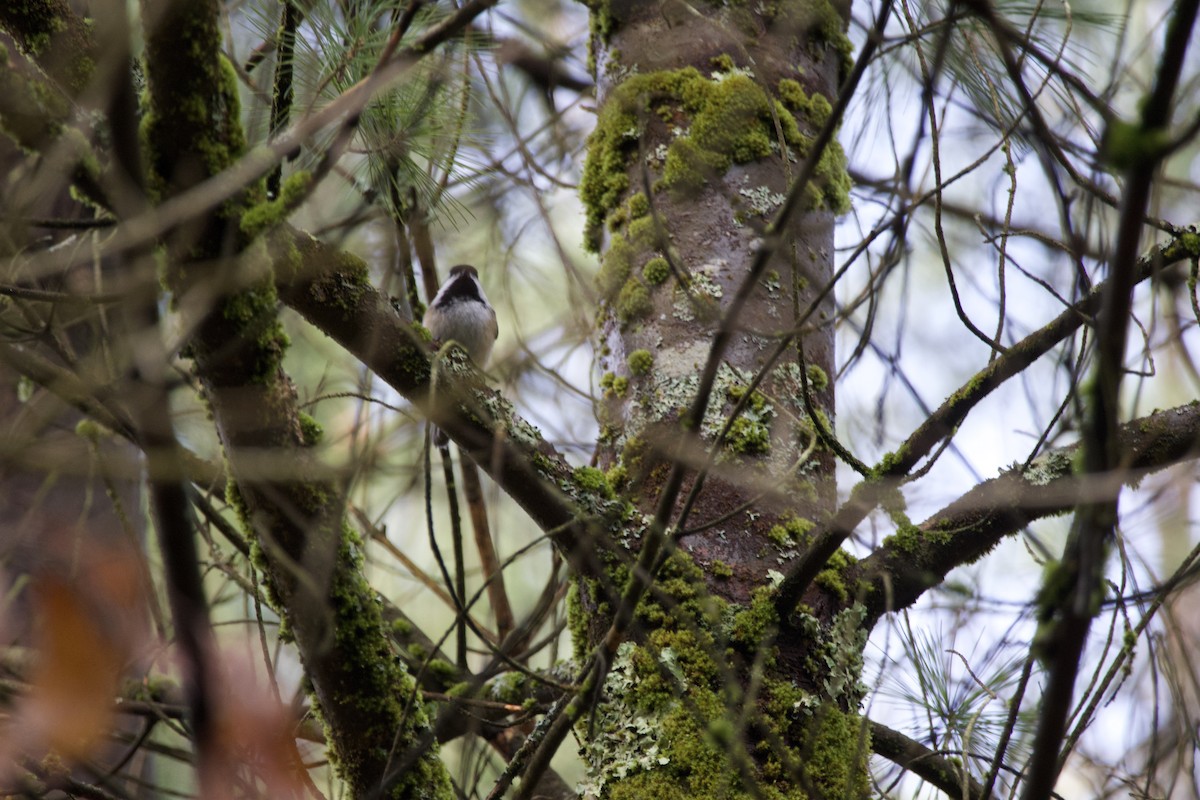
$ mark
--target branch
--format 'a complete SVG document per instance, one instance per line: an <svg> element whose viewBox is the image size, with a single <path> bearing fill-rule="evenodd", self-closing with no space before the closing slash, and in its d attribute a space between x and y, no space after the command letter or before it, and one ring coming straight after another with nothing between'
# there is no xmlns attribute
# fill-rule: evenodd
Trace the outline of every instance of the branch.
<svg viewBox="0 0 1200 800"><path fill-rule="evenodd" d="M77 96L86 88L94 70L96 45L91 33L91 26L71 8L67 0L27 0L23 2L0 3L0 24L17 42L25 53L31 54L52 79L69 90L72 96Z"/></svg>
<svg viewBox="0 0 1200 800"><path fill-rule="evenodd" d="M421 59L438 45L458 35L478 16L496 4L499 0L470 0L428 30L409 46L398 48L390 60L321 109L302 118L265 144L253 148L214 174L207 175L190 187L164 199L152 209L125 219L113 234L97 250L84 256L54 251L39 255L33 274L57 274L98 258L104 259L157 243L173 231L202 215L215 210L269 173L277 163L297 151L313 136L357 117L377 93L385 90L404 77ZM0 91L0 110L4 101L4 93ZM5 70L0 69L0 81L5 79Z"/></svg>
<svg viewBox="0 0 1200 800"><path fill-rule="evenodd" d="M775 605L785 619L815 577L845 540L890 491L894 490L897 481L905 476L944 439L952 435L974 407L1007 380L1019 374L1083 325L1091 322L1098 311L1109 284L1107 280L1040 329L1008 349L1004 354L993 360L944 401L906 440L897 450L884 458L869 478L855 486L848 500L822 529L814 533L812 545L801 555L780 586ZM1194 227L1188 227L1166 243L1155 247L1137 260L1134 270L1134 283L1151 278L1173 264L1200 256L1200 237Z"/></svg>
<svg viewBox="0 0 1200 800"><path fill-rule="evenodd" d="M984 800L987 796L983 787L972 776L967 775L967 786L963 785L963 767L899 732L872 720L867 720L870 726L872 750L877 753L935 786L952 799Z"/></svg>
<svg viewBox="0 0 1200 800"><path fill-rule="evenodd" d="M1121 425L1117 436L1122 468L1103 476L1079 476L1073 471L1079 444L1047 452L1026 469L1013 468L979 485L913 529L889 537L875 552L858 563L849 580L866 580L870 586L865 599L868 610L865 625L869 630L884 613L911 606L926 590L941 583L951 569L982 557L1004 538L1015 533L1034 520L1070 511L1078 504L1101 497L1114 497L1120 486L1136 484L1144 476L1200 454L1200 402L1156 413Z"/></svg>
<svg viewBox="0 0 1200 800"><path fill-rule="evenodd" d="M68 176L89 199L106 208L112 206L102 185L98 159L91 149L86 136L72 123L73 109L71 101L56 83L49 79L37 65L23 55L10 51L0 56L0 129L28 153L36 153L46 158Z"/></svg>
<svg viewBox="0 0 1200 800"><path fill-rule="evenodd" d="M577 486L572 468L499 393L486 387L477 373L465 366L456 350L432 363L424 330L400 317L386 297L367 281L364 262L295 230L281 231L283 249L298 254L300 266L288 279L277 270L280 297L309 322L335 340L415 406L442 430L547 532L572 565L590 575L595 531L619 521L621 505Z"/></svg>

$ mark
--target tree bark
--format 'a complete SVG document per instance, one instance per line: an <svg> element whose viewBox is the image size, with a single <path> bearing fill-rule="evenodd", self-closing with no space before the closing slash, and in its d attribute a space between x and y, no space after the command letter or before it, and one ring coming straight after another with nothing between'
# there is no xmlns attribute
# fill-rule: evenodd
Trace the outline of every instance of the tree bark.
<svg viewBox="0 0 1200 800"><path fill-rule="evenodd" d="M580 727L591 772L588 793L612 797L652 796L735 797L769 788L786 796L858 797L866 791L867 736L859 717L863 609L837 579L843 554L806 596L807 610L782 626L771 604L771 578L804 549L808 531L834 510L833 390L828 378L833 364L832 250L834 217L849 206L844 154L836 142L814 152L850 63L844 17L824 1L708 10L707 17L686 3L590 3L600 108L581 187L588 214L587 245L602 254L599 346L604 405L596 462L609 485L646 517L665 516L662 558L650 558L657 578L633 615L629 639L616 650L594 718ZM612 599L646 564L644 549L659 544L628 533L615 545L611 565L578 581L573 631L579 659L623 630ZM808 159L814 159L812 179L798 183Z"/></svg>

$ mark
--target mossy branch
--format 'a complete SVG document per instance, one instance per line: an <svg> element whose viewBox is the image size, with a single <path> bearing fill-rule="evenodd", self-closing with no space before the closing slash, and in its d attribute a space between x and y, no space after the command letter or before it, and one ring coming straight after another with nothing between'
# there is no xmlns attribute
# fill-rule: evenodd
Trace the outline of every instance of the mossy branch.
<svg viewBox="0 0 1200 800"><path fill-rule="evenodd" d="M949 570L982 557L1004 538L1014 534L1035 520L1067 512L1078 505L1081 498L1112 496L1124 485L1134 485L1144 476L1200 454L1200 401L1188 405L1155 413L1120 426L1117 439L1122 469L1109 475L1087 479L1075 473L1078 444L1048 452L1027 467L1017 466L975 487L924 522L887 538L873 554L859 561L851 578L865 580L870 587L865 599L868 628L885 613L911 606L926 590L941 583Z"/></svg>
<svg viewBox="0 0 1200 800"><path fill-rule="evenodd" d="M1044 326L1010 348L948 397L893 453L889 453L872 472L871 477L855 486L848 500L827 524L814 533L812 543L793 566L780 587L777 604L782 616L790 613L826 562L854 530L933 448L953 433L976 405L1007 380L1019 374L1082 326L1091 322L1098 310L1107 286L1107 282L1098 285L1087 295ZM1200 257L1200 235L1193 226L1179 231L1170 241L1152 249L1136 261L1134 283L1151 278L1173 264Z"/></svg>
<svg viewBox="0 0 1200 800"><path fill-rule="evenodd" d="M24 151L53 159L85 197L103 208L111 207L107 195L101 184L101 169L98 159L86 137L72 122L72 102L46 74L22 53L17 53L0 46L0 130L18 144Z"/></svg>
<svg viewBox="0 0 1200 800"><path fill-rule="evenodd" d="M89 24L72 10L67 0L23 0L19 2L0 3L0 26L10 34L24 52L35 58L45 73L75 97L87 86L94 71L96 47Z"/></svg>
<svg viewBox="0 0 1200 800"><path fill-rule="evenodd" d="M556 545L577 570L593 575L594 531L619 523L621 504L604 496L603 490L580 485L571 466L496 392L486 387L478 375L452 353L437 359L438 380L434 380L435 364L424 329L400 317L387 298L368 282L365 263L296 230L282 230L275 241L276 273L281 298L308 321L338 342L439 426L551 536Z"/></svg>

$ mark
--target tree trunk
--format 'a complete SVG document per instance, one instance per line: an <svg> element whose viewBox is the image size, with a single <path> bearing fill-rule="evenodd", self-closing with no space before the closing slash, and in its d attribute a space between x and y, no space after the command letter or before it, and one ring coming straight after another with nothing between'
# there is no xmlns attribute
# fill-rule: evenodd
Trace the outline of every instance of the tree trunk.
<svg viewBox="0 0 1200 800"><path fill-rule="evenodd" d="M581 189L588 212L587 245L602 253L599 348L606 407L597 459L611 486L648 517L656 513L674 461L689 466L671 515L669 558L661 560L654 587L638 608L631 642L622 645L606 679L604 696L586 730L591 795L739 797L756 784L769 796L857 797L866 792L866 739L856 710L861 696L862 608L839 578L850 559L839 554L805 597L806 609L782 626L771 606L772 581L803 550L809 530L833 511L835 496L832 426L833 304L825 290L832 278L833 222L849 205L844 155L835 140L819 154L812 151L850 62L845 18L825 0L762 8L731 7L700 16L693 5L674 3L592 3L593 50L601 102ZM579 582L574 632L579 656L602 641L611 619L609 598L629 574L628 558ZM688 407L710 385L707 410L692 419ZM797 186L806 158L818 159L812 180ZM633 541L615 543L614 552L641 547Z"/></svg>

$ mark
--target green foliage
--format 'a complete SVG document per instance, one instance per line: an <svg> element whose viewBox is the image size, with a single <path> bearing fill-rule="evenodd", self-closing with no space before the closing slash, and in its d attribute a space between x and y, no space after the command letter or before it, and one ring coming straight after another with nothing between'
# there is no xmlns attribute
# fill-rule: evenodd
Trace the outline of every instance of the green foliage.
<svg viewBox="0 0 1200 800"><path fill-rule="evenodd" d="M468 37L467 44L450 42L440 46L448 60L422 60L405 69L404 78L375 93L358 116L352 148L363 156L348 162L354 176L394 218L405 218L416 210L427 216L440 211L440 220L462 225L467 219L464 210L439 184L441 176L458 168L462 149L470 142L475 130L468 122L469 86L462 71L446 67L462 61L454 52L478 39ZM374 72L394 30L378 22L394 14L395 4L389 0L362 0L349 14L337 4L318 3L305 6L305 33L295 37L292 64L296 109L320 109ZM418 12L402 44L406 44L443 19L447 9L430 3ZM249 16L261 39L273 42L279 22L276 7L266 3ZM299 169L314 170L334 135L334 128L301 154Z"/></svg>

